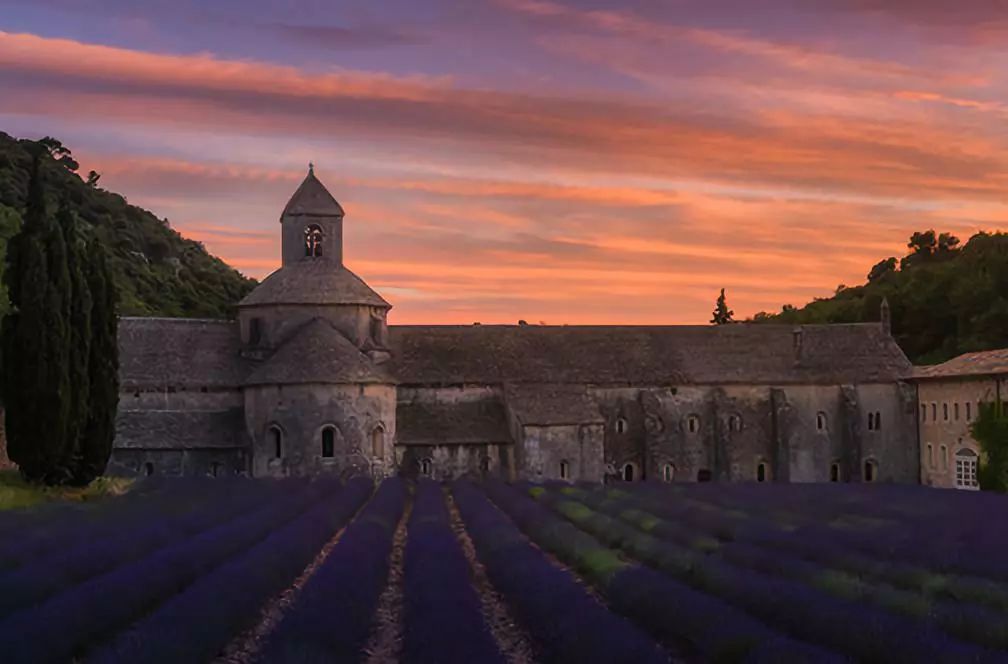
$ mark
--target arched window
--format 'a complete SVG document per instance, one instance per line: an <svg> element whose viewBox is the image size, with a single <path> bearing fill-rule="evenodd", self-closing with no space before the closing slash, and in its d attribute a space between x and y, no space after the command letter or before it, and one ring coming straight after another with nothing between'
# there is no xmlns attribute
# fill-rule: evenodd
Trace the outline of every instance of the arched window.
<svg viewBox="0 0 1008 664"><path fill-rule="evenodd" d="M978 488L977 472L978 468L978 455L968 448L958 449L955 456L956 466L956 487L962 489L974 489Z"/></svg>
<svg viewBox="0 0 1008 664"><path fill-rule="evenodd" d="M927 463L929 468L935 468L934 450L933 446L930 442L926 444L927 458Z"/></svg>
<svg viewBox="0 0 1008 664"><path fill-rule="evenodd" d="M697 471L697 482L710 482L712 479L712 472L708 469L702 469Z"/></svg>
<svg viewBox="0 0 1008 664"><path fill-rule="evenodd" d="M321 455L324 458L331 458L335 456L335 428L331 426L327 426L322 430Z"/></svg>
<svg viewBox="0 0 1008 664"><path fill-rule="evenodd" d="M873 430L874 426L874 413L869 411L868 416L868 430Z"/></svg>
<svg viewBox="0 0 1008 664"><path fill-rule="evenodd" d="M635 467L633 463L626 463L623 467L622 476L624 481L631 482L635 480Z"/></svg>
<svg viewBox="0 0 1008 664"><path fill-rule="evenodd" d="M665 482L670 483L674 480L675 474L675 468L674 464L666 463L663 467L663 479Z"/></svg>
<svg viewBox="0 0 1008 664"><path fill-rule="evenodd" d="M931 407L931 420L934 422L938 421L937 420L937 404L934 402L932 402Z"/></svg>
<svg viewBox="0 0 1008 664"><path fill-rule="evenodd" d="M686 426L688 433L697 433L700 428L700 418L696 415L687 415Z"/></svg>
<svg viewBox="0 0 1008 664"><path fill-rule="evenodd" d="M150 462L144 463L144 472L145 476L153 476L155 471L154 464Z"/></svg>
<svg viewBox="0 0 1008 664"><path fill-rule="evenodd" d="M371 438L372 456L378 458L384 458L384 430L382 426L378 425L373 430L371 434Z"/></svg>
<svg viewBox="0 0 1008 664"><path fill-rule="evenodd" d="M420 461L420 472L422 476L426 477L430 477L432 472L432 460L429 458L425 458Z"/></svg>
<svg viewBox="0 0 1008 664"><path fill-rule="evenodd" d="M628 426L627 420L621 417L616 419L616 429L617 433L621 434L626 433Z"/></svg>
<svg viewBox="0 0 1008 664"><path fill-rule="evenodd" d="M927 413L926 404L922 403L920 403L920 411L921 421L924 422L926 421L926 415Z"/></svg>
<svg viewBox="0 0 1008 664"><path fill-rule="evenodd" d="M728 421L728 425L729 431L736 432L741 431L742 427L742 420L740 416L735 414L729 416Z"/></svg>
<svg viewBox="0 0 1008 664"><path fill-rule="evenodd" d="M881 413L878 411L876 411L875 416L875 430L880 432L881 428Z"/></svg>
<svg viewBox="0 0 1008 664"><path fill-rule="evenodd" d="M283 457L283 435L281 430L278 426L274 425L269 428L269 436L272 448L274 458L279 459Z"/></svg>
<svg viewBox="0 0 1008 664"><path fill-rule="evenodd" d="M817 431L827 431L827 417L825 413L820 411L816 416L816 427Z"/></svg>
<svg viewBox="0 0 1008 664"><path fill-rule="evenodd" d="M757 482L765 482L767 479L767 465L764 461L757 464L756 474L756 478Z"/></svg>
<svg viewBox="0 0 1008 664"><path fill-rule="evenodd" d="M565 480L570 479L569 464L566 460L562 460L559 465L559 475L560 479Z"/></svg>
<svg viewBox="0 0 1008 664"><path fill-rule="evenodd" d="M322 257L322 248L324 236L321 227L315 223L306 227L304 231L305 252L305 256L310 257Z"/></svg>
<svg viewBox="0 0 1008 664"><path fill-rule="evenodd" d="M878 463L873 459L866 459L863 464L863 482L870 483L877 481L878 475Z"/></svg>
<svg viewBox="0 0 1008 664"><path fill-rule="evenodd" d="M840 466L839 462L835 461L831 463L830 470L830 482L839 482L841 477Z"/></svg>

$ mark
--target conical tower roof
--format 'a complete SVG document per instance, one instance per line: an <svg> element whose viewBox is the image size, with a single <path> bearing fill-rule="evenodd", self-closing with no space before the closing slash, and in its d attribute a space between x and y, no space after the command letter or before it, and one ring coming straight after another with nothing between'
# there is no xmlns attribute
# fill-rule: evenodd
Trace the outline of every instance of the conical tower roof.
<svg viewBox="0 0 1008 664"><path fill-rule="evenodd" d="M311 163L308 172L304 180L294 193L282 212L281 218L290 215L326 216L344 216L344 211L340 205L321 182L316 177Z"/></svg>

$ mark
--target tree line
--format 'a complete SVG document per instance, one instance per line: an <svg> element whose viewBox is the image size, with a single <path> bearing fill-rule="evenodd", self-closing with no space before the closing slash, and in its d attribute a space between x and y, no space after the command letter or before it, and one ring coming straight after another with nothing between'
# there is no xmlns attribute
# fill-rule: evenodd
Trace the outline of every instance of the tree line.
<svg viewBox="0 0 1008 664"><path fill-rule="evenodd" d="M39 141L34 150L26 204L18 232L8 239L4 271L8 309L0 327L0 393L4 407L8 455L28 481L49 484L85 485L104 472L112 449L118 400L117 293L101 241L73 210L61 203L53 214L47 190L47 180L67 167L68 153L53 152L53 147Z"/></svg>

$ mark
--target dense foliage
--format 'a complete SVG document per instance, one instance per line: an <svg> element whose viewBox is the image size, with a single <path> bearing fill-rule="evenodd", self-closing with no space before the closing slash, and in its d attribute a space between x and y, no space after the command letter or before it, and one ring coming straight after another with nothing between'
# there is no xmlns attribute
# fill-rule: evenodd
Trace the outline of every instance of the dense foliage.
<svg viewBox="0 0 1008 664"><path fill-rule="evenodd" d="M207 252L200 243L185 239L170 227L167 220L159 219L144 209L131 205L121 196L98 187L98 174L94 173L84 180L76 172L78 166L69 151L57 141L49 138L39 141L17 140L0 131L0 257L6 249L7 240L16 233L28 199L33 150L43 149L52 156L48 170L46 197L52 209L64 208L77 216L81 223L106 249L113 283L118 292L118 309L121 315L172 316L222 318L231 316L236 303L249 292L255 283ZM0 294L0 315L6 312L7 298Z"/></svg>
<svg viewBox="0 0 1008 664"><path fill-rule="evenodd" d="M117 317L115 310L115 293L100 242L79 227L75 213L63 206L53 218L46 199L46 184L51 173L63 168L36 145L23 226L8 242L3 282L8 286L9 308L0 328L3 374L0 392L4 404L9 456L27 480L54 485L71 484L84 486L103 472L111 452L118 395Z"/></svg>
<svg viewBox="0 0 1008 664"><path fill-rule="evenodd" d="M711 323L717 325L728 324L734 322L733 317L735 311L728 309L726 302L725 289L722 288L716 302L715 308L712 313Z"/></svg>
<svg viewBox="0 0 1008 664"><path fill-rule="evenodd" d="M983 453L980 462L978 478L981 489L1004 493L1008 492L1008 406L1001 402L980 403L978 415L970 427L970 433L979 444Z"/></svg>
<svg viewBox="0 0 1008 664"><path fill-rule="evenodd" d="M891 305L892 334L912 362L920 364L940 362L962 353L1008 346L1008 233L977 233L962 247L955 236L930 230L913 234L908 244L909 253L898 261L894 256L881 261L871 268L865 284L852 287L840 286L832 297L815 300L802 308L786 305L776 314L758 313L753 321L795 324L870 322L879 320L881 302L886 297Z"/></svg>

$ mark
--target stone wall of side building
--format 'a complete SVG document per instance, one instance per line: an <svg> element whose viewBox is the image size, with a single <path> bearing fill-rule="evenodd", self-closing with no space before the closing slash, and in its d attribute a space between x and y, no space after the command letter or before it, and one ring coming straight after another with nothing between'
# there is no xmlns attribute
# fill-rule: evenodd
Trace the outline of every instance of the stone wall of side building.
<svg viewBox="0 0 1008 664"><path fill-rule="evenodd" d="M943 488L977 489L970 469L974 461L978 463L981 453L979 445L970 434L970 426L977 416L980 403L989 403L999 398L1008 399L1008 377L976 377L964 376L919 381L917 391L917 415L919 430L920 484Z"/></svg>

